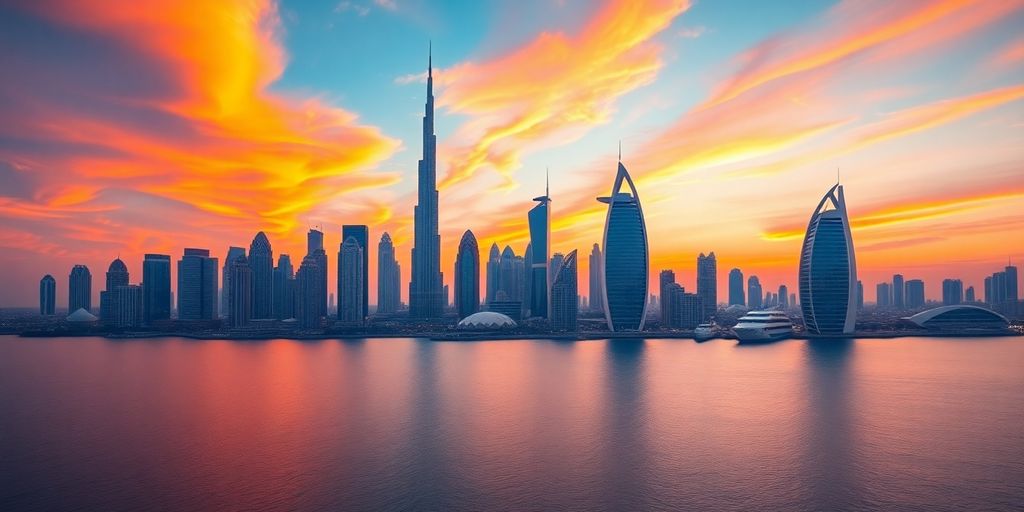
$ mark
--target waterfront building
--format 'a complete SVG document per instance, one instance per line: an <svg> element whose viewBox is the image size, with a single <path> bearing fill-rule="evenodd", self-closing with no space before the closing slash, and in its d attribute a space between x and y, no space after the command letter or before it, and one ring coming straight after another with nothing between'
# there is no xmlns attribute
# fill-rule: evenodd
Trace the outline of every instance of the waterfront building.
<svg viewBox="0 0 1024 512"><path fill-rule="evenodd" d="M321 272L319 268L320 260L315 253L308 254L304 257L296 274L296 294L295 317L299 326L305 329L314 329L322 326L324 315L320 300L324 282L321 278Z"/></svg>
<svg viewBox="0 0 1024 512"><path fill-rule="evenodd" d="M171 287L171 255L157 254L145 254L143 264L143 318L145 324L151 325L155 322L169 319L171 315L172 296Z"/></svg>
<svg viewBox="0 0 1024 512"><path fill-rule="evenodd" d="M908 309L914 310L923 308L925 304L925 291L924 282L919 279L913 279L905 281L905 304Z"/></svg>
<svg viewBox="0 0 1024 512"><path fill-rule="evenodd" d="M252 272L246 256L242 254L233 258L229 274L233 285L230 291L227 316L230 327L243 327L249 324L252 318L253 310L253 301ZM290 269L290 262L287 263Z"/></svg>
<svg viewBox="0 0 1024 512"><path fill-rule="evenodd" d="M661 299L659 306L660 321L664 327L670 327L669 323L671 307L670 285L676 284L674 271L670 270L662 270L659 274L659 295Z"/></svg>
<svg viewBox="0 0 1024 512"><path fill-rule="evenodd" d="M116 258L109 266L106 275L106 281L104 290L100 294L100 318L104 323L113 324L118 311L117 296L116 291L118 287L129 285L129 273L125 264L120 258Z"/></svg>
<svg viewBox="0 0 1024 512"><path fill-rule="evenodd" d="M84 309L89 313L91 309L91 300L92 296L91 287L91 273L86 265L78 264L73 267L69 276L69 303L68 312L73 313L80 309Z"/></svg>
<svg viewBox="0 0 1024 512"><path fill-rule="evenodd" d="M500 287L500 268L501 258L499 249L496 243L492 243L486 264L486 289L485 302L488 304L495 300L495 297Z"/></svg>
<svg viewBox="0 0 1024 512"><path fill-rule="evenodd" d="M382 236L378 245L377 314L391 314L397 312L400 306L400 290L401 286L400 267L395 256L395 250L390 236L386 231Z"/></svg>
<svg viewBox="0 0 1024 512"><path fill-rule="evenodd" d="M744 284L742 271L737 268L730 269L729 278L729 305L735 305L746 306L746 300L744 294Z"/></svg>
<svg viewBox="0 0 1024 512"><path fill-rule="evenodd" d="M620 160L610 196L597 199L608 206L602 245L604 250L602 263L603 279L603 301L606 320L610 331L639 331L643 329L646 318L649 274L649 254L647 234L640 200L634 184L625 167ZM621 190L624 183L630 187L628 191Z"/></svg>
<svg viewBox="0 0 1024 512"><path fill-rule="evenodd" d="M966 329L976 332L980 330L990 330L1000 332L1005 331L1008 327L1009 322L1006 317L990 309L969 305L951 305L933 308L916 314L905 319L915 325L931 330L961 332Z"/></svg>
<svg viewBox="0 0 1024 512"><path fill-rule="evenodd" d="M47 274L40 281L39 292L40 314L46 316L50 316L55 314L56 289L56 284L55 280L51 275Z"/></svg>
<svg viewBox="0 0 1024 512"><path fill-rule="evenodd" d="M245 256L245 248L241 247L229 246L222 269L221 284L221 316L227 317L230 313L231 309L229 303L232 290L231 272L233 263L235 259Z"/></svg>
<svg viewBox="0 0 1024 512"><path fill-rule="evenodd" d="M324 233L319 229L311 228L307 233L307 251L306 256L313 257L316 261L316 265L311 267L310 271L316 273L315 278L318 282L317 286L310 288L317 292L316 301L310 307L316 307L317 311L316 318L326 318L331 312L331 308L329 304L328 279L328 260L324 243Z"/></svg>
<svg viewBox="0 0 1024 512"><path fill-rule="evenodd" d="M143 289L141 285L122 284L118 278L114 290L108 290L108 299L112 306L108 323L118 328L136 328L142 326L144 322L144 304Z"/></svg>
<svg viewBox="0 0 1024 512"><path fill-rule="evenodd" d="M706 256L702 253L698 256L697 265L697 294L701 297L703 310L702 321L707 321L717 312L717 266L715 253L712 252Z"/></svg>
<svg viewBox="0 0 1024 512"><path fill-rule="evenodd" d="M362 256L362 264L361 273L363 281L361 287L363 295L361 299L362 318L366 318L369 313L368 301L369 291L368 285L369 281L368 250L369 231L367 225L343 225L342 230L342 240L346 240L350 237L354 238L359 245ZM339 294L341 289L339 276L338 286Z"/></svg>
<svg viewBox="0 0 1024 512"><path fill-rule="evenodd" d="M1018 279L1018 270L1016 266L1008 265L1004 268L1005 284L1005 298L1006 302L1015 303L1019 300Z"/></svg>
<svg viewBox="0 0 1024 512"><path fill-rule="evenodd" d="M249 248L248 262L252 275L252 291L253 319L267 319L274 318L273 305L273 268L274 264L272 247L269 240L262 230L254 238Z"/></svg>
<svg viewBox="0 0 1024 512"><path fill-rule="evenodd" d="M530 262L533 261L533 255L532 244L528 243L525 252L523 256L514 256L512 264L513 273L512 282L517 283L513 300L517 300L521 302L521 318L529 318L531 315L531 308L532 286L533 276L530 267Z"/></svg>
<svg viewBox="0 0 1024 512"><path fill-rule="evenodd" d="M806 329L813 334L849 334L854 332L856 319L856 284L857 280L855 255L843 187L837 183L825 195L818 204L811 216L801 250L798 278L799 299Z"/></svg>
<svg viewBox="0 0 1024 512"><path fill-rule="evenodd" d="M292 263L288 254L280 254L278 257L278 262L274 269L273 275L274 308L275 318L280 320L289 319L294 317L294 305L295 299L294 295L295 291L294 286L294 268Z"/></svg>
<svg viewBox="0 0 1024 512"><path fill-rule="evenodd" d="M552 255L548 268L550 272L548 281L553 283L554 277L557 273L561 265L564 264L565 255L559 252L557 252Z"/></svg>
<svg viewBox="0 0 1024 512"><path fill-rule="evenodd" d="M675 282L666 284L665 291L661 300L667 312L667 319L663 321L663 325L667 328L695 329L702 322L704 311L701 296L691 293L686 293L684 288Z"/></svg>
<svg viewBox="0 0 1024 512"><path fill-rule="evenodd" d="M864 305L864 290L862 282L858 280L856 285L857 291L857 296L856 300L857 306L858 311L863 309Z"/></svg>
<svg viewBox="0 0 1024 512"><path fill-rule="evenodd" d="M473 314L459 321L456 327L458 330L475 331L496 331L514 329L517 325L515 320L510 316L494 311L485 311Z"/></svg>
<svg viewBox="0 0 1024 512"><path fill-rule="evenodd" d="M886 282L876 284L876 306L881 307L887 307L891 305L892 300L891 289L891 285Z"/></svg>
<svg viewBox="0 0 1024 512"><path fill-rule="evenodd" d="M756 275L751 275L747 281L747 287L748 305L750 309L760 309L763 305L763 291L759 279Z"/></svg>
<svg viewBox="0 0 1024 512"><path fill-rule="evenodd" d="M529 301L530 315L534 317L550 318L550 312L548 307L550 291L548 284L549 274L553 274L553 269L549 270L550 236L550 203L549 190L546 185L545 195L533 198L538 203L528 213L528 223L530 236L531 260L525 262L526 267L531 276Z"/></svg>
<svg viewBox="0 0 1024 512"><path fill-rule="evenodd" d="M943 279L943 305L956 305L963 302L963 288L962 281L958 279Z"/></svg>
<svg viewBox="0 0 1024 512"><path fill-rule="evenodd" d="M603 286L601 265L602 261L602 252L599 244L594 243L589 258L589 265L588 269L589 277L589 308L591 312L599 313L603 313L603 302L601 298L603 295L602 286Z"/></svg>
<svg viewBox="0 0 1024 512"><path fill-rule="evenodd" d="M178 284L177 288L178 306L178 319L183 320L211 320L217 318L218 306L218 259L211 257L208 249L185 248L182 257L178 262Z"/></svg>
<svg viewBox="0 0 1024 512"><path fill-rule="evenodd" d="M575 332L577 328L577 322L579 309L577 250L572 250L557 267L551 285L551 327L553 331L566 332Z"/></svg>
<svg viewBox="0 0 1024 512"><path fill-rule="evenodd" d="M471 231L467 230L461 239L455 263L454 275L455 283L455 306L460 319L465 318L479 311L480 301L479 293L480 281L479 277L480 271L480 263L479 249L476 238Z"/></svg>
<svg viewBox="0 0 1024 512"><path fill-rule="evenodd" d="M976 301L974 286L969 286L965 291L965 302L972 303Z"/></svg>
<svg viewBox="0 0 1024 512"><path fill-rule="evenodd" d="M339 291L338 320L343 323L354 324L361 324L364 320L362 305L363 292L362 288L363 282L362 268L363 260L363 252L357 239L352 235L344 240L341 246L338 271L339 277Z"/></svg>
<svg viewBox="0 0 1024 512"><path fill-rule="evenodd" d="M778 304L781 309L787 309L790 305L788 289L787 285L780 285L778 289Z"/></svg>
<svg viewBox="0 0 1024 512"><path fill-rule="evenodd" d="M891 289L892 299L892 304L895 309L901 310L905 308L905 290L904 277L900 274L894 274L892 280L892 285Z"/></svg>
<svg viewBox="0 0 1024 512"><path fill-rule="evenodd" d="M418 202L414 209L414 246L411 253L412 273L409 290L410 310L410 317L416 319L441 319L443 312L443 276L440 270L440 238L438 230L438 192L436 188L436 136L434 132L434 98L432 90L433 83L431 58L428 54L427 95L422 125L423 153L422 159L418 163Z"/></svg>

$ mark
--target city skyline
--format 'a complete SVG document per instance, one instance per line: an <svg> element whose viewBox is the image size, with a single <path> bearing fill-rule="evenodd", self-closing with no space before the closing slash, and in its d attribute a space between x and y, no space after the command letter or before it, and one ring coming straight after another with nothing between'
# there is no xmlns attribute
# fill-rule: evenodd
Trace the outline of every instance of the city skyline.
<svg viewBox="0 0 1024 512"><path fill-rule="evenodd" d="M549 163L553 169L550 253L584 250L600 240L603 213L592 199L606 192L617 139L643 199L650 238L650 289L655 289L658 270L672 268L688 290L695 288L695 255L714 250L720 267L758 276L765 290L797 286L796 272L808 198L817 196L841 166L858 254L858 277L868 288L898 273L925 281L926 300L940 300L942 279L956 278L979 292L991 270L1024 258L1019 247L1007 246L1004 235L1024 229L1024 193L1018 177L1022 87L1019 42L1005 32L1022 18L1019 4L1010 2L884 6L888 22L868 16L872 5L843 5L824 11L789 6L758 30L730 25L715 6L675 2L578 4L555 8L540 26L514 27L477 46L448 30L424 22L373 63L381 71L350 89L335 79L321 81L310 51L311 38L327 37L325 27L298 35L316 9L288 3L259 5L233 33L231 49L205 56L159 45L159 36L184 37L187 13L147 20L147 13L125 8L120 18L101 12L92 24L45 8L2 8L8 23L49 30L58 63L75 43L92 42L103 31L115 47L138 35L142 39L123 64L94 44L80 46L90 65L110 64L112 77L128 77L131 58L152 58L143 79L127 80L115 92L149 107L106 104L105 82L74 80L75 67L48 70L81 89L45 88L30 57L44 50L38 42L18 42L25 30L5 30L5 47L22 49L3 97L17 100L2 110L33 144L6 132L0 172L10 186L0 196L4 277L0 306L30 306L36 301L40 276L57 276L56 305L68 304L67 271L79 262L98 273L120 254L131 275L141 276L144 253L180 256L186 247L202 247L225 263L228 246L246 246L253 233L265 232L276 252L300 262L306 225L324 224L325 246L339 244L342 224L371 225L370 239L391 232L399 265L409 266L417 133L413 113L422 107L423 51L432 38L436 56L440 269L452 269L460 233L472 229L483 248L495 243L523 254L528 238L525 213ZM356 35L416 9L399 3L395 13L381 7L365 15L330 11L330 21L350 27ZM921 68L974 71L968 79L920 87L898 65L922 57ZM594 84L572 79L580 68L537 59L553 38L595 71ZM496 133L508 114L521 110L538 116L539 137L527 132ZM635 29L636 39L599 46L597 35L613 21ZM578 105L565 95L544 103L541 92L592 88L605 94ZM327 46L318 56L360 69L368 63ZM198 48L222 39L218 16L195 39ZM307 144L302 155L264 142L294 135ZM235 66L217 70L233 50L258 71L255 78ZM849 111L829 99L843 81L853 82ZM558 113L589 106L594 118L567 122ZM717 55L694 55L725 37L735 41ZM376 297L376 255L370 256L367 294ZM819 30L843 14L853 20L834 33ZM893 73L884 80L869 78L873 61ZM744 124L727 125L754 102L758 105ZM195 136L196 126L206 126L206 137L226 142L222 148ZM789 47L808 41L821 43L805 55ZM719 273L716 296L728 297L728 283ZM139 34L130 27L149 21L153 34ZM493 134L489 141L466 145L477 133ZM90 301L96 310L101 286L92 286ZM741 65L752 54L764 58L755 65ZM547 72L552 82L528 88ZM329 283L335 283L337 261L331 261ZM299 111L313 116L295 128ZM201 158L181 159L185 146ZM588 279L580 279L579 294L588 294ZM226 2L218 12L229 15L236 6ZM609 76L612 69L624 71L623 82ZM579 275L589 273L588 261L579 261ZM339 143L366 151L339 152ZM180 81L166 76L168 70L182 71ZM540 10L530 3L506 9Z"/></svg>

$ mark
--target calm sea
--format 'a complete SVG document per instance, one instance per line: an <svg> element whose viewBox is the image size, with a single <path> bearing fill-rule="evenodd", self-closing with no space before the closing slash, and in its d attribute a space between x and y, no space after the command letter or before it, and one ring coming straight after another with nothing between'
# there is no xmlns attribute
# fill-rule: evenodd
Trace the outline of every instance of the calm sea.
<svg viewBox="0 0 1024 512"><path fill-rule="evenodd" d="M879 510L1021 510L1024 506L1024 338L792 341L749 347L722 340L700 344L686 340L435 342L411 339L300 342L283 340L253 342L184 340L24 339L0 336L0 510Z"/></svg>

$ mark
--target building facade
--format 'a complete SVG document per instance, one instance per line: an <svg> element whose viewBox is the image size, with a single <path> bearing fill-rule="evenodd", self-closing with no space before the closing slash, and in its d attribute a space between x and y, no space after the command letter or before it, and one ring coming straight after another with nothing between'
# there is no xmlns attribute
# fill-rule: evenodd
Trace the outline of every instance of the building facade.
<svg viewBox="0 0 1024 512"><path fill-rule="evenodd" d="M854 332L856 320L856 284L857 280L854 248L846 206L843 187L837 183L825 195L818 204L811 216L802 246L798 271L799 299L807 331L813 334L849 334Z"/></svg>
<svg viewBox="0 0 1024 512"><path fill-rule="evenodd" d="M305 329L313 329L321 327L324 319L323 310L320 300L324 282L321 278L321 272L319 268L319 260L315 254L311 254L304 257L296 274L296 296L295 317L299 326Z"/></svg>
<svg viewBox="0 0 1024 512"><path fill-rule="evenodd" d="M579 309L577 251L573 250L564 258L558 267L552 280L551 291L551 313L550 322L552 330L558 332L575 332L578 328L578 313Z"/></svg>
<svg viewBox="0 0 1024 512"><path fill-rule="evenodd" d="M177 289L178 307L178 319L183 320L212 320L218 317L218 259L211 257L208 249L185 248L182 259L178 260L178 285Z"/></svg>
<svg viewBox="0 0 1024 512"><path fill-rule="evenodd" d="M478 243L472 232L468 229L461 239L455 263L454 275L455 283L455 306L460 320L479 311L480 301L480 260Z"/></svg>
<svg viewBox="0 0 1024 512"><path fill-rule="evenodd" d="M744 281L742 271L737 268L730 269L729 278L729 297L728 301L729 305L735 305L746 306L746 299L744 295Z"/></svg>
<svg viewBox="0 0 1024 512"><path fill-rule="evenodd" d="M625 166L619 161L611 195L597 199L608 206L602 245L604 250L601 268L603 272L602 300L608 327L611 331L639 331L643 329L646 320L649 279L649 254L647 233L640 200L634 184ZM628 191L623 191L623 184L628 185Z"/></svg>
<svg viewBox="0 0 1024 512"><path fill-rule="evenodd" d="M55 315L56 285L55 279L51 275L47 274L40 281L39 292L40 310L40 314L46 316Z"/></svg>
<svg viewBox="0 0 1024 512"><path fill-rule="evenodd" d="M698 256L697 263L697 294L701 297L703 310L702 321L708 321L713 317L717 310L717 265L715 253L712 252L706 256L702 253Z"/></svg>
<svg viewBox="0 0 1024 512"><path fill-rule="evenodd" d="M751 275L747 281L747 285L748 305L750 309L759 309L763 307L763 290L757 275Z"/></svg>
<svg viewBox="0 0 1024 512"><path fill-rule="evenodd" d="M295 290L294 283L294 268L292 263L288 254L280 254L273 273L273 280L274 308L275 318L282 320L289 319L294 317L294 305L295 299L294 294Z"/></svg>
<svg viewBox="0 0 1024 512"><path fill-rule="evenodd" d="M603 283L602 279L603 271L601 266L603 259L600 244L594 243L589 258L589 308L591 312L598 313L603 313Z"/></svg>
<svg viewBox="0 0 1024 512"><path fill-rule="evenodd" d="M233 258L229 274L231 281L237 286L231 286L227 316L229 325L234 328L245 327L251 322L253 311L253 302L252 272L247 258L244 254Z"/></svg>
<svg viewBox="0 0 1024 512"><path fill-rule="evenodd" d="M171 255L157 254L145 254L143 264L143 313L144 323L151 325L155 322L169 319L171 314Z"/></svg>
<svg viewBox="0 0 1024 512"><path fill-rule="evenodd" d="M253 319L269 319L274 318L273 303L273 271L274 263L272 247L269 240L262 230L254 237L249 250L248 261L252 274L252 287Z"/></svg>
<svg viewBox="0 0 1024 512"><path fill-rule="evenodd" d="M925 307L925 286L923 280L917 279L914 279L905 281L905 307L909 309L919 309Z"/></svg>
<svg viewBox="0 0 1024 512"><path fill-rule="evenodd" d="M365 318L363 314L362 301L364 296L363 291L363 251L355 237L351 236L343 241L339 257L339 285L338 320L344 323L361 325Z"/></svg>
<svg viewBox="0 0 1024 512"><path fill-rule="evenodd" d="M531 260L525 262L527 270L530 274L530 295L528 296L530 316L550 319L549 301L550 290L548 285L550 244L550 205L551 201L547 188L544 195L533 198L538 203L528 213L528 223L530 236Z"/></svg>
<svg viewBox="0 0 1024 512"><path fill-rule="evenodd" d="M241 247L229 246L222 268L221 277L221 303L220 312L222 316L227 317L231 310L229 302L232 290L231 272L232 264L237 257L245 256L245 248Z"/></svg>
<svg viewBox="0 0 1024 512"><path fill-rule="evenodd" d="M368 225L342 225L342 240L346 240L350 237L354 238L357 242L361 250L362 258L362 266L361 273L363 281L361 287L363 294L361 301L362 305L362 316L365 320L369 313L369 290L368 286L369 280L369 262L368 257L369 251L368 247L369 235Z"/></svg>
<svg viewBox="0 0 1024 512"><path fill-rule="evenodd" d="M429 320L441 319L443 312L443 276L440 270L440 237L438 229L438 192L436 188L436 136L434 132L434 98L432 90L432 62L428 58L427 95L422 124L423 152L422 158L418 163L418 201L414 209L414 246L411 253L412 272L409 290L410 317L414 319Z"/></svg>
<svg viewBox="0 0 1024 512"><path fill-rule="evenodd" d="M378 245L377 306L377 314L391 314L398 311L401 303L400 298L401 279L400 268L395 255L395 249L390 236L386 231L382 236Z"/></svg>
<svg viewBox="0 0 1024 512"><path fill-rule="evenodd" d="M69 303L68 310L69 314L73 313L79 309L91 310L91 300L92 296L91 287L91 274L87 266L79 264L73 267L69 276Z"/></svg>

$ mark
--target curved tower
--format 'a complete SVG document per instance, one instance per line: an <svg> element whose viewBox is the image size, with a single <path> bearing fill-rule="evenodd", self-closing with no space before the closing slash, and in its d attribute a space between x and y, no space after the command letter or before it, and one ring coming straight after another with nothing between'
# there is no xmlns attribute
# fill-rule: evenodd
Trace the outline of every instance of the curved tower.
<svg viewBox="0 0 1024 512"><path fill-rule="evenodd" d="M273 269L274 263L272 249L269 240L262 230L255 237L250 246L248 261L251 270L252 294L252 319L268 319L274 317L273 308Z"/></svg>
<svg viewBox="0 0 1024 512"><path fill-rule="evenodd" d="M479 288L480 260L477 240L471 231L467 230L461 239L455 264L455 305L460 319L468 316L479 311Z"/></svg>
<svg viewBox="0 0 1024 512"><path fill-rule="evenodd" d="M837 183L822 198L810 219L801 251L799 274L800 302L806 327L809 333L833 335L854 333L856 316L856 285L857 281L854 249L842 186Z"/></svg>
<svg viewBox="0 0 1024 512"><path fill-rule="evenodd" d="M549 275L550 229L550 203L549 188L546 184L545 195L533 198L538 204L528 212L528 221L530 237L530 242L532 249L530 261L525 261L526 271L529 275L530 288L531 292L529 297L524 297L524 301L529 301L530 315L535 317L550 318L549 300L550 290L548 281Z"/></svg>
<svg viewBox="0 0 1024 512"><path fill-rule="evenodd" d="M602 257L603 303L605 315L610 331L638 331L643 329L646 315L649 273L649 258L647 234L640 201L635 187L626 169L620 161L610 196L597 199L609 205L607 214L602 246L604 250ZM630 187L628 192L620 191L624 182Z"/></svg>

